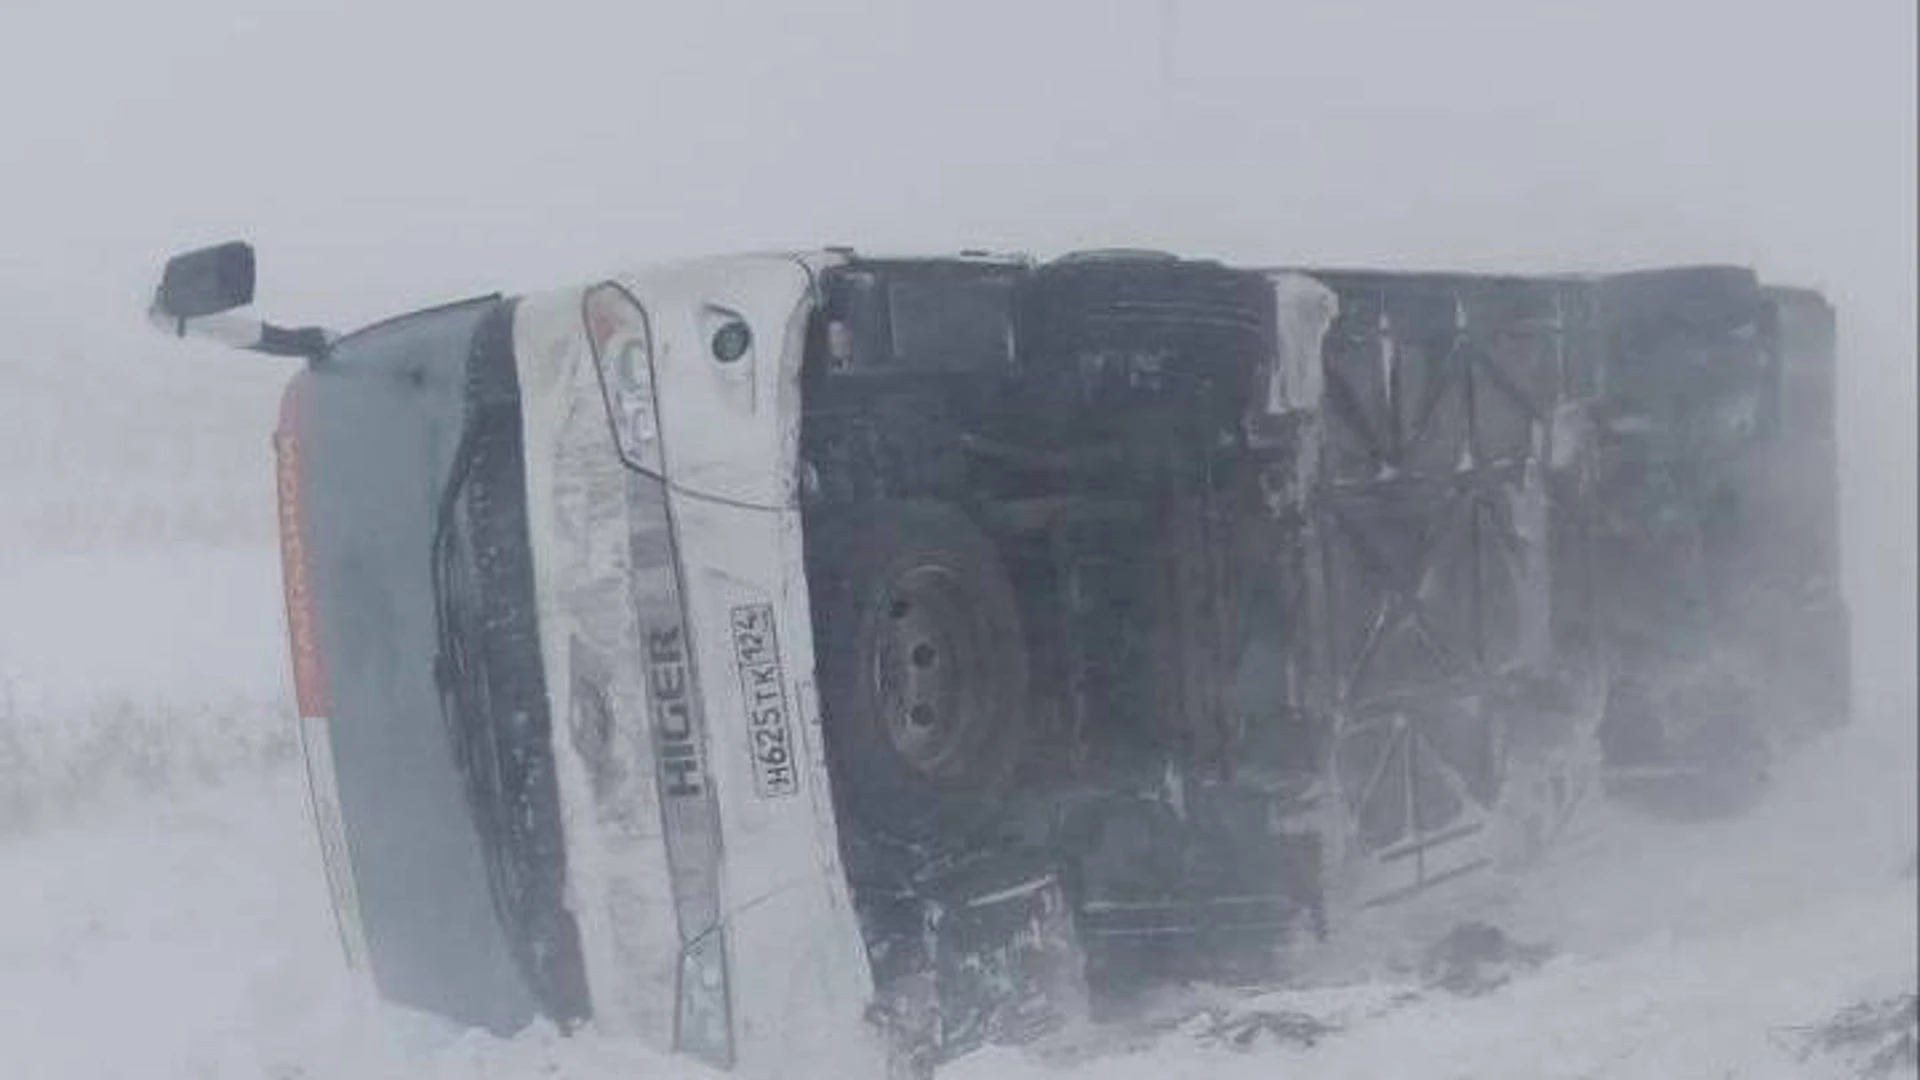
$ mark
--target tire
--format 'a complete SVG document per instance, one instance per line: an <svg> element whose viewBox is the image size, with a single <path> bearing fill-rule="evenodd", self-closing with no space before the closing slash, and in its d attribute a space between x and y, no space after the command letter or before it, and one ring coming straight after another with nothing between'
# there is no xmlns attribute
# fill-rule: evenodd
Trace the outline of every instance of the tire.
<svg viewBox="0 0 1920 1080"><path fill-rule="evenodd" d="M826 744L838 801L876 839L888 844L940 850L969 839L1001 803L1027 728L1029 664L1015 593L992 542L958 508L933 502L895 502L859 507L862 518L824 529L813 548L815 608L824 648L819 659Z"/></svg>

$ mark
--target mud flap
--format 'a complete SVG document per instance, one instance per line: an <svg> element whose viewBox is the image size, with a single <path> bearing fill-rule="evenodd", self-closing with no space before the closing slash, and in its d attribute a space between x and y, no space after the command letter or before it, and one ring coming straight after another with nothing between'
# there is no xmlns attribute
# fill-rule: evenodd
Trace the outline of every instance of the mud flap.
<svg viewBox="0 0 1920 1080"><path fill-rule="evenodd" d="M896 895L866 903L878 995L871 1019L882 1027L892 1048L891 1076L902 1080L930 1076L935 1065L985 1045L1025 1044L1086 1017L1088 1009L1084 965L1066 893L1057 872L1028 858L994 855L945 870Z"/></svg>
<svg viewBox="0 0 1920 1080"><path fill-rule="evenodd" d="M1609 797L1659 817L1676 820L1701 820L1734 815L1749 809L1762 797L1770 781L1773 751L1759 720L1757 699L1729 683L1699 681L1655 692L1651 687L1628 683L1618 687L1601 735L1606 759L1602 775Z"/></svg>
<svg viewBox="0 0 1920 1080"><path fill-rule="evenodd" d="M1116 800L1089 818L1092 826L1078 863L1077 922L1087 944L1089 981L1101 1009L1124 1005L1130 995L1168 980L1199 979L1218 983L1257 985L1278 977L1287 950L1322 938L1325 930L1321 840L1314 832L1275 826L1273 805L1263 796L1232 798L1226 791L1193 791L1184 815L1154 800Z"/></svg>

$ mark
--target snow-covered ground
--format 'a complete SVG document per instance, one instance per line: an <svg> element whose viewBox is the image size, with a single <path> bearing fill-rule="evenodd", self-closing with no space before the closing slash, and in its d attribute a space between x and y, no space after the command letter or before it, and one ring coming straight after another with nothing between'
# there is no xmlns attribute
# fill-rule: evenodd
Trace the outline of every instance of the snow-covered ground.
<svg viewBox="0 0 1920 1080"><path fill-rule="evenodd" d="M1 675L13 689L4 729L22 755L7 776L19 812L0 823L0 1074L31 1080L151 1077L201 1080L557 1077L603 1080L707 1075L636 1046L535 1032L507 1042L448 1033L368 1007L342 969L296 770L289 757L271 551L232 547L139 555L10 559L0 581L25 611L62 612L61 618L0 622ZM1687 825L1659 824L1602 806L1547 864L1522 877L1478 881L1447 899L1352 927L1332 967L1349 974L1332 984L1249 999L1197 991L1167 1010L1187 1023L1076 1032L1041 1050L989 1050L951 1065L953 1080L1313 1077L1769 1077L1846 1075L1835 1061L1798 1061L1791 1034L1852 1002L1912 989L1916 978L1914 727L1909 703L1867 701L1857 726L1792 758L1767 801L1744 818ZM1555 951L1544 965L1481 997L1424 990L1409 967L1419 950L1469 913ZM1242 1013L1304 1014L1336 1027L1308 1046L1274 1037L1241 1046L1211 1034Z"/></svg>
<svg viewBox="0 0 1920 1080"><path fill-rule="evenodd" d="M1228 1080L1300 1075L1320 1078L1742 1078L1847 1075L1796 1059L1792 1029L1818 1023L1850 1002L1913 991L1916 969L1912 728L1883 724L1852 731L1791 763L1770 801L1744 819L1683 826L1650 823L1609 809L1599 811L1550 863L1527 875L1482 883L1422 910L1403 911L1352 929L1366 980L1345 986L1276 993L1223 1009L1305 1014L1342 1027L1306 1048L1267 1039L1252 1052L1212 1045L1199 1024L1084 1064L1067 1075L1132 1080ZM1465 997L1422 989L1408 966L1457 919L1486 918L1522 941L1551 945L1556 953L1542 966L1483 996ZM999 1050L953 1069L964 1080L1037 1080L1061 1075L1017 1054Z"/></svg>

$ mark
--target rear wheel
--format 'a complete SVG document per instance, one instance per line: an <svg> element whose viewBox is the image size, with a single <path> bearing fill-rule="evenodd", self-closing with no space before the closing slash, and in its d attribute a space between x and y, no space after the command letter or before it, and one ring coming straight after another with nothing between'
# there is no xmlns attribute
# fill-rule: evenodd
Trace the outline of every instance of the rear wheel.
<svg viewBox="0 0 1920 1080"><path fill-rule="evenodd" d="M987 818L1005 791L1026 725L1028 660L1014 592L993 544L963 512L946 504L900 501L859 507L862 519L822 530L814 546L816 613L821 625L824 725L836 791L851 813L878 838L900 844L940 847L968 836Z"/></svg>

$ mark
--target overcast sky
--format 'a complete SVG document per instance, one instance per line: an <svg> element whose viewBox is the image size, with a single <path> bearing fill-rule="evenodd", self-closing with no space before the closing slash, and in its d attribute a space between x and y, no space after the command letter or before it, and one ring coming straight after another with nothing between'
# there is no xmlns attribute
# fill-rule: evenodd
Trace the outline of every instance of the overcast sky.
<svg viewBox="0 0 1920 1080"><path fill-rule="evenodd" d="M19 348L126 349L159 261L170 249L244 235L262 248L262 301L276 317L350 325L398 308L476 291L558 284L615 266L699 251L835 243L887 248L1009 247L1045 253L1079 245L1147 244L1258 260L1506 268L1593 268L1682 260L1751 261L1772 277L1825 286L1840 301L1852 366L1846 393L1853 561L1895 574L1896 618L1912 638L1915 186L1914 0L1023 0L604 3L360 0L0 0L0 331Z"/></svg>

